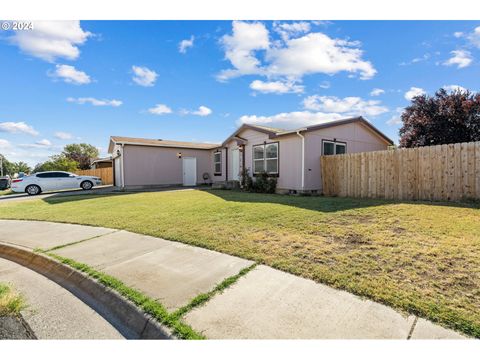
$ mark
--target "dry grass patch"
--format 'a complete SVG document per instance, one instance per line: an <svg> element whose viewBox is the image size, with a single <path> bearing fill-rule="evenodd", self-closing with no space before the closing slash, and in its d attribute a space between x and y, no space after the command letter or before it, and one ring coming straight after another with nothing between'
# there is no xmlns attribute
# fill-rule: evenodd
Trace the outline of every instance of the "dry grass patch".
<svg viewBox="0 0 480 360"><path fill-rule="evenodd" d="M24 309L26 305L24 298L18 293L14 290L8 285L0 282L0 317L7 316L18 315L22 309Z"/></svg>

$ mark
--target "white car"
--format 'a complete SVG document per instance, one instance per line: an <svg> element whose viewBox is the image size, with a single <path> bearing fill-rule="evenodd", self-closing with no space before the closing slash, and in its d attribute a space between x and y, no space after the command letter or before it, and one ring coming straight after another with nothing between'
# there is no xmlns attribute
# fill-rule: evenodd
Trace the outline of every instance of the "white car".
<svg viewBox="0 0 480 360"><path fill-rule="evenodd" d="M25 192L29 195L37 195L44 191L51 191L60 190L81 188L84 190L89 190L96 186L98 186L102 184L100 177L88 176L80 176L73 173L58 171L49 171L45 172L33 173L32 175L12 180L11 187L12 191L20 193Z"/></svg>

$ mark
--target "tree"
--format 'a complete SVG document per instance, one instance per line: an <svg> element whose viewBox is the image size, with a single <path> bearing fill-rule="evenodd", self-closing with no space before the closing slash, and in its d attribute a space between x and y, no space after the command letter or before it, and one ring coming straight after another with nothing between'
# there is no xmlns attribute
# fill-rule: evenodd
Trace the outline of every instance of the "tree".
<svg viewBox="0 0 480 360"><path fill-rule="evenodd" d="M0 153L0 157L2 157L2 162L1 160L3 173L3 175L8 175L12 176L16 173L22 172L26 173L30 173L31 172L31 168L24 162L20 161L21 162L11 162L7 159L1 154ZM2 172L2 171L0 171L1 174Z"/></svg>
<svg viewBox="0 0 480 360"><path fill-rule="evenodd" d="M92 145L84 143L79 144L70 144L65 146L62 155L78 163L78 168L82 170L90 169L90 165L92 160L98 158L99 152L97 148Z"/></svg>
<svg viewBox="0 0 480 360"><path fill-rule="evenodd" d="M78 168L78 163L62 154L58 155L51 156L49 160L43 163L37 164L32 172L55 171L60 171L75 172Z"/></svg>
<svg viewBox="0 0 480 360"><path fill-rule="evenodd" d="M442 88L436 92L434 96L423 95L415 97L412 101L411 105L406 108L401 117L403 125L399 132L400 136L400 147L413 147L475 141L480 141L480 93L473 93L469 91L456 90L450 93Z"/></svg>
<svg viewBox="0 0 480 360"><path fill-rule="evenodd" d="M5 158L2 154L0 154L1 162L1 169L0 174L6 175L10 175L12 171L12 163Z"/></svg>
<svg viewBox="0 0 480 360"><path fill-rule="evenodd" d="M21 172L25 173L29 173L31 172L31 168L24 162L21 161L14 163L15 172L17 173Z"/></svg>

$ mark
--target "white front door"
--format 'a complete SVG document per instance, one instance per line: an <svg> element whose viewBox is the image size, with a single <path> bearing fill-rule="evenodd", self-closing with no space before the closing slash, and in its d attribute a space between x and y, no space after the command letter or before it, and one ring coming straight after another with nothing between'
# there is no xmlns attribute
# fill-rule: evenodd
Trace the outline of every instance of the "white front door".
<svg viewBox="0 0 480 360"><path fill-rule="evenodd" d="M232 152L232 180L238 181L239 180L240 164L240 160L239 156L240 154L239 149L233 149Z"/></svg>
<svg viewBox="0 0 480 360"><path fill-rule="evenodd" d="M195 186L196 184L197 177L196 162L196 158L194 157L185 157L182 159L183 163L183 186Z"/></svg>

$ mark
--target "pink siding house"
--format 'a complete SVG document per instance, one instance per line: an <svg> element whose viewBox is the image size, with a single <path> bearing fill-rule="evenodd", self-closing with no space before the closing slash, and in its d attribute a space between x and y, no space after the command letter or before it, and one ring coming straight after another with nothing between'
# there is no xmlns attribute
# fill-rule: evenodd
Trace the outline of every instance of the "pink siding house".
<svg viewBox="0 0 480 360"><path fill-rule="evenodd" d="M240 127L221 144L210 144L133 138L113 136L110 138L109 151L112 155L114 167L114 185L123 188L134 188L170 186L175 185L193 186L206 183L231 183L240 180L240 175L243 169L248 169L250 175L254 176L265 171L271 176L277 177L277 192L284 193L306 192L311 193L321 192L322 186L320 163L320 155L327 155L382 150L386 149L394 143L363 117L331 121L294 130L286 130L262 126L245 124Z"/></svg>

